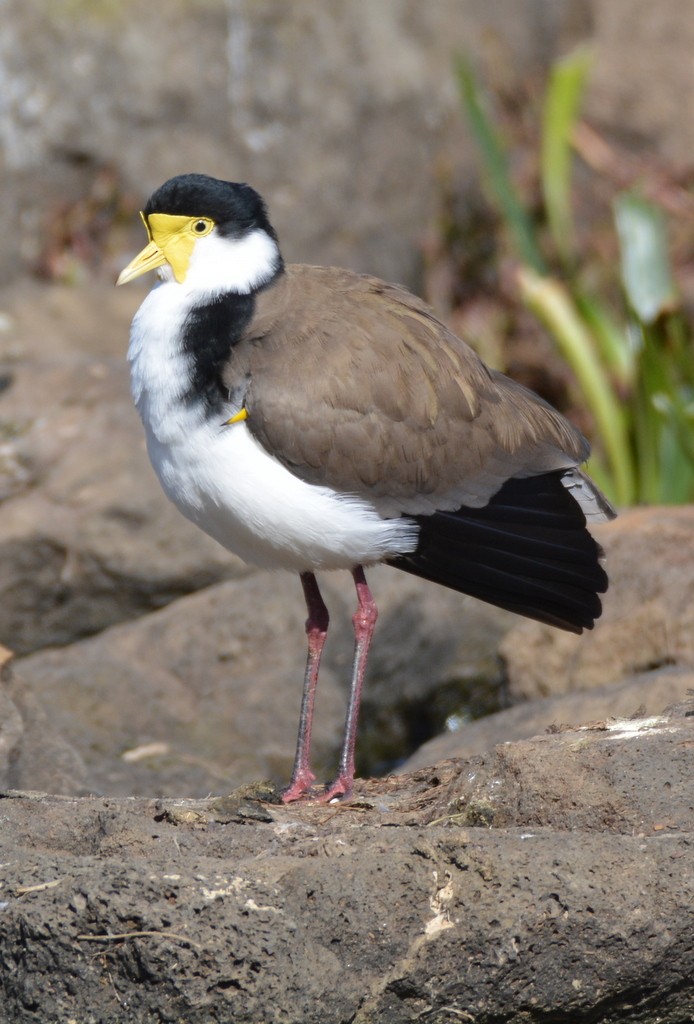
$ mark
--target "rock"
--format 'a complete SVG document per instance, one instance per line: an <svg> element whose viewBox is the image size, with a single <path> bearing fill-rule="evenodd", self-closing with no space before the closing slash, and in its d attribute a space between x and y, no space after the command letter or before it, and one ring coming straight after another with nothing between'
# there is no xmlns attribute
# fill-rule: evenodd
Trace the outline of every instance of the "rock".
<svg viewBox="0 0 694 1024"><path fill-rule="evenodd" d="M2 58L6 116L0 139L4 172L0 216L3 239L0 273L6 278L39 259L51 224L69 202L83 199L106 164L140 201L169 175L191 168L254 182L266 193L291 258L350 265L411 283L418 269L417 248L437 208L437 174L452 166L457 179L471 178L476 170L452 71L452 55L465 51L490 69L490 75L507 96L522 93L524 81L581 39L592 43L597 57L587 107L591 118L646 152L661 151L686 164L692 145L691 129L682 119L678 98L691 94L692 23L687 0L664 0L656 6L635 0L515 0L512 18L501 4L439 0L435 5L406 0L383 5L287 5L280 0L211 2L193 8L177 0L158 10L141 0L93 7L89 4L47 5L39 0L5 0ZM102 256L113 270L113 247Z"/></svg>
<svg viewBox="0 0 694 1024"><path fill-rule="evenodd" d="M595 65L591 73L586 105L587 116L597 124L608 125L622 135L649 140L650 152L684 167L690 163L693 138L680 130L682 121L680 97L694 93L694 70L691 61L680 59L680 55L694 49L694 20L688 0L670 0L656 7L647 0L590 0L597 44ZM668 81L667 88L652 88L652 83L666 72Z"/></svg>
<svg viewBox="0 0 694 1024"><path fill-rule="evenodd" d="M8 787L12 789L12 781L10 777L11 766L23 729L21 716L9 692L10 668L12 653L6 648L0 646L0 776Z"/></svg>
<svg viewBox="0 0 694 1024"><path fill-rule="evenodd" d="M530 621L521 622L504 637L500 650L507 663L510 699L519 700L605 685L620 679L664 665L694 666L694 549L691 540L694 523L694 508L689 506L661 508L651 507L634 509L621 513L617 520L594 530L605 550L610 586L604 598L604 612L593 631L577 637Z"/></svg>
<svg viewBox="0 0 694 1024"><path fill-rule="evenodd" d="M193 8L179 0L159 9L142 0L106 5L47 5L40 0L5 0L2 55L8 125L0 137L5 171L0 226L7 243L0 257L0 275L15 272L21 256L34 263L45 245L46 223L69 202L87 194L96 172L106 164L141 200L170 175L194 169L254 184L267 198L290 259L358 267L397 280L413 280L418 268L417 246L437 206L436 168L454 161L471 175L473 168L451 61L456 51L485 52L491 34L513 80L546 61L563 41L570 1L516 0L513 19L500 7L477 3L462 12L456 0L428 4L407 0L391 4L287 5L282 0L207 2Z"/></svg>
<svg viewBox="0 0 694 1024"><path fill-rule="evenodd" d="M54 732L75 750L87 768L72 781L63 779L59 793L83 792L86 783L95 792L114 794L202 795L268 776L287 781L294 752L305 652L304 621L306 614L298 578L285 574L259 574L243 580L230 581L177 600L164 609L64 648L39 652L17 661L15 676L50 716ZM488 700L498 701L499 665L494 652L510 617L385 567L370 570L369 579L381 610L363 708L359 747L365 764L400 758L419 744L425 705L433 705L441 688L451 703L472 702L476 690L486 690ZM317 768L327 779L332 771L341 740L351 666L354 593L349 574L333 574L320 581L331 615L331 630L322 665L314 740ZM14 787L38 788L31 758L14 759ZM442 714L427 713L430 732L443 726L446 710L444 698L438 698Z"/></svg>
<svg viewBox="0 0 694 1024"><path fill-rule="evenodd" d="M16 679L11 670L11 653L3 648L0 652L0 658L7 658L0 671L0 788L12 789L25 783L29 774L29 788L54 792L87 793L85 765L76 750L67 743L55 728L51 717L29 689Z"/></svg>
<svg viewBox="0 0 694 1024"><path fill-rule="evenodd" d="M257 818L216 801L84 800L7 793L2 803L0 929L1 1020L21 1024L75 1020L185 1020L187 1024L273 1020L318 1024L460 1019L522 1021L529 1015L596 1022L688 1021L694 1005L691 956L694 927L689 909L694 898L691 779L694 763L694 705L690 702L654 719L549 735L402 777L358 784L354 802L346 805L262 806Z"/></svg>
<svg viewBox="0 0 694 1024"><path fill-rule="evenodd" d="M181 517L163 495L147 458L142 428L131 401L125 359L130 318L137 305L137 296L113 303L112 289L78 293L66 288L40 289L27 286L4 306L9 324L0 344L0 363L4 364L6 386L0 393L0 493L3 498L0 534L0 641L20 654L49 645L60 645L164 605L176 597L233 575L245 575L248 569Z"/></svg>
<svg viewBox="0 0 694 1024"><path fill-rule="evenodd" d="M451 758L469 757L489 751L498 744L530 738L541 733L598 722L609 723L615 720L656 715L663 707L683 701L694 688L694 671L690 669L665 668L639 674L603 687L523 702L475 721L470 721L423 744L402 767L401 771L410 771Z"/></svg>
<svg viewBox="0 0 694 1024"><path fill-rule="evenodd" d="M103 793L166 795L223 792L250 779L288 772L296 734L305 648L303 625L305 613L298 579L281 575L253 577L208 588L136 621L115 626L91 638L62 649L43 651L18 662L15 675L50 713L54 730L84 758L90 790ZM319 753L334 745L343 715L339 691L327 664L323 674L315 741ZM33 766L29 760L23 764L22 786L34 788Z"/></svg>

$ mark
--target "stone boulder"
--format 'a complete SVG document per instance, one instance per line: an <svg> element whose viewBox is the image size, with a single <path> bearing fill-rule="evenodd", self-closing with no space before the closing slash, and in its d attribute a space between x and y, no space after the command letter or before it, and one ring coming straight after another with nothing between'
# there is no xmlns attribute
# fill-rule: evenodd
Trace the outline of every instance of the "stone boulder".
<svg viewBox="0 0 694 1024"><path fill-rule="evenodd" d="M40 0L6 0L3 9L4 130L0 134L4 173L0 225L6 243L0 256L0 280L39 260L45 248L47 228L70 202L82 202L104 167L111 168L123 190L140 202L170 175L194 170L253 183L268 199L289 259L367 268L391 279L413 281L419 268L418 246L437 209L437 168L457 163L463 176L472 175L473 165L452 66L456 51L483 54L493 45L514 82L548 62L571 34L571 0L516 0L512 19L503 6L476 2L463 7L455 0L426 4L413 0L382 4L287 4L282 0L208 0L192 5L176 0L159 7L143 0L49 5ZM113 246L107 243L97 257L113 268ZM99 213L115 215L107 201Z"/></svg>
<svg viewBox="0 0 694 1024"><path fill-rule="evenodd" d="M476 720L463 723L423 744L403 765L401 771L409 771L450 758L463 758L486 752L498 744L522 740L544 733L551 733L588 724L602 723L605 728L615 723L656 715L663 708L683 701L694 689L694 669L664 668L618 680L612 684L549 697L523 701L503 710Z"/></svg>
<svg viewBox="0 0 694 1024"><path fill-rule="evenodd" d="M505 638L500 648L507 665L510 697L517 700L601 686L632 675L668 665L694 667L694 506L662 508L646 507L625 511L613 522L594 530L605 550L610 586L603 600L604 611L594 630L579 637L531 622L520 620Z"/></svg>
<svg viewBox="0 0 694 1024"><path fill-rule="evenodd" d="M281 807L259 801L249 789L220 800L73 799L7 792L2 800L0 909L0 1020L20 1024L74 1020L161 1020L203 1024L276 1020L309 1024L468 1020L588 1019L597 1024L689 1021L694 1007L691 951L694 940L691 777L694 770L694 706L691 701L653 718L565 732L498 747L482 756L443 764L402 777L358 784L352 804Z"/></svg>

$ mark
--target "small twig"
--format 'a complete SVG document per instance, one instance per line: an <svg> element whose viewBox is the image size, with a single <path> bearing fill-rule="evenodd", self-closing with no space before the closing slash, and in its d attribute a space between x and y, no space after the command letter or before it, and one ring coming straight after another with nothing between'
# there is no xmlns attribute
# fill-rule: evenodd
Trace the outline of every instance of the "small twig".
<svg viewBox="0 0 694 1024"><path fill-rule="evenodd" d="M18 886L15 891L19 898L28 894L54 888L60 884L63 879L57 879L51 881L28 886Z"/></svg>
<svg viewBox="0 0 694 1024"><path fill-rule="evenodd" d="M111 974L110 970L107 970L108 977L114 994L119 1003L123 1006L123 1000L117 990L114 983L112 974Z"/></svg>
<svg viewBox="0 0 694 1024"><path fill-rule="evenodd" d="M373 809L373 804L357 803L340 803L331 807L331 803L322 805L327 808L331 808L332 813L321 820L320 824L325 825L334 819L334 818L347 812L365 812Z"/></svg>
<svg viewBox="0 0 694 1024"><path fill-rule="evenodd" d="M416 1016L416 1020L424 1019L428 1016L439 1016L439 1014L453 1014L463 1020L470 1021L474 1021L474 1017L466 1011L460 1010L452 1006L446 1006L442 1007L429 1007Z"/></svg>
<svg viewBox="0 0 694 1024"><path fill-rule="evenodd" d="M575 127L572 140L574 147L581 157L592 169L609 178L621 189L631 188L638 182L652 201L659 203L672 215L691 217L694 213L694 197L674 178L674 174L655 160L638 157L610 143L597 131L584 121L579 121Z"/></svg>
<svg viewBox="0 0 694 1024"><path fill-rule="evenodd" d="M201 944L196 942L187 936L171 931L144 930L119 933L107 933L100 935L80 934L76 936L78 941L88 941L104 943L129 939L147 937L159 937L177 939L182 942L186 942L201 949Z"/></svg>
<svg viewBox="0 0 694 1024"><path fill-rule="evenodd" d="M426 827L432 827L447 823L463 825L469 824L468 817L466 812L461 812L444 816L428 822Z"/></svg>

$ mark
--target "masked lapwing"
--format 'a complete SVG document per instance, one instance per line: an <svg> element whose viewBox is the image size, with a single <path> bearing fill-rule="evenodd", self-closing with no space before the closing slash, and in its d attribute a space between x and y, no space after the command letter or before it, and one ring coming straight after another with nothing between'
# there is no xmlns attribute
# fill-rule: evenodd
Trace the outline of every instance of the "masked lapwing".
<svg viewBox="0 0 694 1024"><path fill-rule="evenodd" d="M249 564L298 572L306 601L308 650L295 763L283 800L348 797L352 789L359 703L377 610L363 568L382 562L519 614L577 633L594 625L607 584L599 547L586 527L615 515L606 499L580 469L590 449L580 432L538 396L485 364L416 297L401 287L343 269L285 264L262 197L249 186L189 173L171 179L153 193L142 214L150 242L120 274L119 285L155 269L160 279L134 316L129 351L133 397L144 426L149 456L166 494L187 518ZM349 569L356 585L355 654L342 752L335 782L315 794L309 756L314 700L329 617L316 580L315 571Z"/></svg>

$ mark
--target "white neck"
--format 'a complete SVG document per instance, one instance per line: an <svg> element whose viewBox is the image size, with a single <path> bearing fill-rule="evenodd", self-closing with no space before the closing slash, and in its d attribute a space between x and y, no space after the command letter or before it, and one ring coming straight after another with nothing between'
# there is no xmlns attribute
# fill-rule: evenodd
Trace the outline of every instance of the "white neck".
<svg viewBox="0 0 694 1024"><path fill-rule="evenodd" d="M131 367L131 388L134 400L147 431L162 437L180 432L188 419L200 419L200 410L192 408L188 409L180 400L191 382L192 357L181 349L182 328L193 304L183 287L172 281L167 281L154 288L145 299L133 320L128 357Z"/></svg>
<svg viewBox="0 0 694 1024"><path fill-rule="evenodd" d="M220 236L215 230L209 235L196 241L185 279L181 286L186 292L193 293L203 299L230 292L244 294L264 285L274 276L281 262L278 245L263 229L258 229L239 239Z"/></svg>

